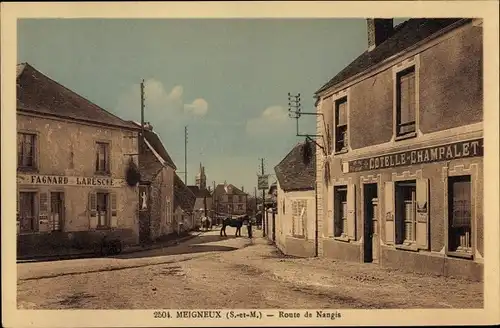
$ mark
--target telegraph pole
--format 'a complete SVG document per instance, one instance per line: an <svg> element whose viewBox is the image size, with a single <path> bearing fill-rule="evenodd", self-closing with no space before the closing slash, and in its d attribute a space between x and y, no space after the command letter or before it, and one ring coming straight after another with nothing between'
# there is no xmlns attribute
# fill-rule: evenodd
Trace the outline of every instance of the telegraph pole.
<svg viewBox="0 0 500 328"><path fill-rule="evenodd" d="M144 78L141 82L140 86L141 100L141 146L144 136L144 113L145 105L144 86Z"/></svg>
<svg viewBox="0 0 500 328"><path fill-rule="evenodd" d="M262 189L262 221L263 237L266 237L266 229L265 231L266 224L265 219L265 215L267 212L265 210L265 189ZM261 158L261 173L263 177L265 173L264 164L264 158Z"/></svg>
<svg viewBox="0 0 500 328"><path fill-rule="evenodd" d="M255 205L255 210L254 214L256 213L258 204L257 201L257 187L254 187L254 191Z"/></svg>
<svg viewBox="0 0 500 328"><path fill-rule="evenodd" d="M186 125L185 128L185 164L185 168L184 172L185 178L184 182L186 185L188 184L187 179L187 152L188 134L188 129Z"/></svg>

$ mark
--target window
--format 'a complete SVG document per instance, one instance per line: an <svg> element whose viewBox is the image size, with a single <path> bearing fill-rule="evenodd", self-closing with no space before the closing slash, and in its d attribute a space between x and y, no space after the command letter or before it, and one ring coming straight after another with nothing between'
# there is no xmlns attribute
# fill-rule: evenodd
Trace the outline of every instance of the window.
<svg viewBox="0 0 500 328"><path fill-rule="evenodd" d="M335 102L335 152L347 151L348 146L348 136L347 113L347 97L345 97L340 99Z"/></svg>
<svg viewBox="0 0 500 328"><path fill-rule="evenodd" d="M37 231L38 227L37 226L37 220L35 210L35 198L36 192L19 192L19 217L20 231L21 233L26 232L32 232Z"/></svg>
<svg viewBox="0 0 500 328"><path fill-rule="evenodd" d="M413 245L416 241L416 181L406 181L404 182L397 182L396 187L396 244Z"/></svg>
<svg viewBox="0 0 500 328"><path fill-rule="evenodd" d="M232 203L233 201L233 196L231 195L226 196L228 197L228 202Z"/></svg>
<svg viewBox="0 0 500 328"><path fill-rule="evenodd" d="M110 159L109 154L109 143L97 142L96 145L97 150L96 151L96 172L99 173L109 173L109 163Z"/></svg>
<svg viewBox="0 0 500 328"><path fill-rule="evenodd" d="M237 207L237 208L239 211L243 211L243 205L242 204L238 204Z"/></svg>
<svg viewBox="0 0 500 328"><path fill-rule="evenodd" d="M50 230L55 231L62 231L62 222L64 214L64 194L60 192L51 192L50 195L50 216L49 218Z"/></svg>
<svg viewBox="0 0 500 328"><path fill-rule="evenodd" d="M292 235L296 237L304 237L306 234L305 228L307 220L307 200L294 200L292 203L292 218L293 216L292 225Z"/></svg>
<svg viewBox="0 0 500 328"><path fill-rule="evenodd" d="M334 206L335 210L334 215L334 228L335 226L334 235L336 237L347 237L347 227L348 223L347 212L348 214L347 207L347 187L335 187L334 192L334 199L335 203Z"/></svg>
<svg viewBox="0 0 500 328"><path fill-rule="evenodd" d="M25 168L32 169L36 167L36 135L27 133L18 133L17 147L18 159L18 168Z"/></svg>
<svg viewBox="0 0 500 328"><path fill-rule="evenodd" d="M449 216L448 229L448 245L449 251L472 253L471 218L471 181L470 176L458 176L456 177L450 177L448 181L448 209Z"/></svg>
<svg viewBox="0 0 500 328"><path fill-rule="evenodd" d="M397 74L396 90L397 94L397 109L396 136L402 136L413 135L416 130L416 123L415 119L416 113L415 90L415 67L411 67Z"/></svg>
<svg viewBox="0 0 500 328"><path fill-rule="evenodd" d="M106 193L97 193L97 226L103 228L108 227L109 225L108 205L109 199L109 195Z"/></svg>

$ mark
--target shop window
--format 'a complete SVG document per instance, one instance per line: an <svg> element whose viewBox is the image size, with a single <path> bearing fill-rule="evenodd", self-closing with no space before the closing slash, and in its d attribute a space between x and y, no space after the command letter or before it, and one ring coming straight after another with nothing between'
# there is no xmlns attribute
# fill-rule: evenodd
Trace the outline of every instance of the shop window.
<svg viewBox="0 0 500 328"><path fill-rule="evenodd" d="M347 97L345 97L340 99L335 102L335 152L340 152L347 151L348 147L348 136L347 113Z"/></svg>
<svg viewBox="0 0 500 328"><path fill-rule="evenodd" d="M292 235L300 238L305 237L306 233L305 229L307 220L307 200L293 200L292 203Z"/></svg>
<svg viewBox="0 0 500 328"><path fill-rule="evenodd" d="M397 114L396 117L397 120L396 125L396 136L408 136L413 135L416 131L416 123L415 116L416 118L415 83L415 67L413 66L402 71L397 74L396 89Z"/></svg>
<svg viewBox="0 0 500 328"><path fill-rule="evenodd" d="M347 236L347 229L348 223L347 212L348 214L347 207L347 187L335 187L334 192L334 237L343 237Z"/></svg>
<svg viewBox="0 0 500 328"><path fill-rule="evenodd" d="M398 182L396 185L396 226L396 244L413 245L416 241L416 181L407 181L403 182Z"/></svg>
<svg viewBox="0 0 500 328"><path fill-rule="evenodd" d="M469 175L463 176L449 177L448 184L448 245L449 251L471 253L472 251L472 232L471 225L472 221L471 210L471 180Z"/></svg>
<svg viewBox="0 0 500 328"><path fill-rule="evenodd" d="M19 192L19 219L20 231L21 233L34 232L38 230L37 221L35 210L35 206L36 194L35 192Z"/></svg>
<svg viewBox="0 0 500 328"><path fill-rule="evenodd" d="M95 167L96 173L105 174L109 174L110 168L110 162L109 143L100 142L96 142L96 165Z"/></svg>
<svg viewBox="0 0 500 328"><path fill-rule="evenodd" d="M18 161L17 165L19 169L36 169L36 156L37 152L36 145L36 134L24 133L18 133L17 146L17 155L18 153L17 161Z"/></svg>

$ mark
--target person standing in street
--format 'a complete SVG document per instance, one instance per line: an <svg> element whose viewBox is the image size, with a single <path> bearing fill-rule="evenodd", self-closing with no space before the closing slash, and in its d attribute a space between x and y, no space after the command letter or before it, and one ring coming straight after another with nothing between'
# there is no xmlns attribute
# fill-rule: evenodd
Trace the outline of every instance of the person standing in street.
<svg viewBox="0 0 500 328"><path fill-rule="evenodd" d="M252 220L249 218L247 222L248 235L248 239L249 237L251 240L252 236Z"/></svg>

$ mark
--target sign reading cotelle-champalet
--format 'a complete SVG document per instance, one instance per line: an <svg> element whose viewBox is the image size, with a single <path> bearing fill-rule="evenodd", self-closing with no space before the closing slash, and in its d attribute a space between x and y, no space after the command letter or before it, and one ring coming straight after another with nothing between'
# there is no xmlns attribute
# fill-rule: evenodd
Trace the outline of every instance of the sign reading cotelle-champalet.
<svg viewBox="0 0 500 328"><path fill-rule="evenodd" d="M40 185L51 185L74 186L84 186L107 187L121 187L125 185L125 180L123 179L104 178L98 177L89 177L67 176L38 175L38 174L21 174L17 176L17 184Z"/></svg>
<svg viewBox="0 0 500 328"><path fill-rule="evenodd" d="M408 151L385 155L350 161L349 164L349 172L357 172L369 170L380 169L410 165L430 163L434 162L457 159L470 157L483 156L483 139L478 139L458 142L450 144Z"/></svg>

